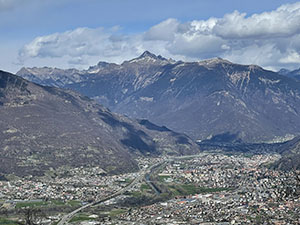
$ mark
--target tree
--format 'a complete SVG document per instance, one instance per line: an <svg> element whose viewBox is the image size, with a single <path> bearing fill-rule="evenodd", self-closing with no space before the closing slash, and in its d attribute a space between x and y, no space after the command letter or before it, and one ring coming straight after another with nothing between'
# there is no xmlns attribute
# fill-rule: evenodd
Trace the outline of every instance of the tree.
<svg viewBox="0 0 300 225"><path fill-rule="evenodd" d="M42 218L45 218L45 214L39 209L28 207L24 209L22 211L23 217L23 221L17 223L20 225L34 225L41 224L38 222L41 222Z"/></svg>

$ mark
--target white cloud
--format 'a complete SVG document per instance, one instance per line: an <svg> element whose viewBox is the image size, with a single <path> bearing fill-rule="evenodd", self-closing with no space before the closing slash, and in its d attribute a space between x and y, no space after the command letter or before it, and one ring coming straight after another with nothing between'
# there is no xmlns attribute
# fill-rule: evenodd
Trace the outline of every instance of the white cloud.
<svg viewBox="0 0 300 225"><path fill-rule="evenodd" d="M35 59L52 59L61 58L64 65L76 65L76 63L87 66L100 60L119 62L129 59L136 56L145 50L149 50L167 57L172 57L176 59L192 60L213 57L223 57L238 63L254 64L258 64L265 67L277 69L281 67L299 67L300 63L300 2L296 3L283 5L274 11L255 14L248 16L244 13L236 11L225 15L221 18L210 18L207 20L196 20L186 23L182 23L175 19L168 19L152 27L144 33L131 35L121 34L119 28L115 27L109 30L101 28L94 29L84 28L79 28L61 33L57 33L46 36L38 37L21 49L19 53L20 59L26 62Z"/></svg>
<svg viewBox="0 0 300 225"><path fill-rule="evenodd" d="M282 64L287 63L299 63L300 61L300 54L294 50L289 50L288 54L279 60L279 62L284 63Z"/></svg>
<svg viewBox="0 0 300 225"><path fill-rule="evenodd" d="M201 54L201 58L205 57L206 58L213 57L222 53L224 50L222 46L225 44L225 41L218 37L213 35L193 34L195 35L183 34L179 34L181 35L176 35L176 36L173 41L168 44L167 47L168 51L173 54L186 55L188 56L198 58L200 53Z"/></svg>
<svg viewBox="0 0 300 225"><path fill-rule="evenodd" d="M101 28L94 29L84 28L77 28L77 29L64 32L65 33L57 33L46 36L37 37L31 42L23 47L19 52L20 61L25 61L34 58L54 58L67 57L74 58L70 60L72 64L76 61L84 62L83 58L96 56L100 58L111 59L115 60L116 58L125 57L128 55L133 55L130 53L134 50L131 43L134 39L123 35L121 36L113 33L117 31L115 28L108 31Z"/></svg>
<svg viewBox="0 0 300 225"><path fill-rule="evenodd" d="M224 18L220 19L213 28L213 32L217 35L227 39L236 38L265 38L284 37L288 37L292 35L298 34L300 31L299 20L300 22L300 3L296 3L292 5L285 5L280 7L276 10L271 12L267 12L260 14L255 14L247 18L245 13L240 13L236 11L230 14L225 15Z"/></svg>
<svg viewBox="0 0 300 225"><path fill-rule="evenodd" d="M144 36L145 40L161 40L168 41L174 38L174 36L178 31L178 29L180 24L176 19L172 19L172 18L164 21L159 24L152 27L146 32Z"/></svg>

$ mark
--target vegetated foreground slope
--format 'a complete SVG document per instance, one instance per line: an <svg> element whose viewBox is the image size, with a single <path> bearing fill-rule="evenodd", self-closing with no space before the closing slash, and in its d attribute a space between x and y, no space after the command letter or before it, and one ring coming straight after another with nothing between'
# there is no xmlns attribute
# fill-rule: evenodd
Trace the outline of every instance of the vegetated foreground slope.
<svg viewBox="0 0 300 225"><path fill-rule="evenodd" d="M99 166L109 172L123 172L137 170L137 164L132 156L139 155L182 154L190 154L198 152L198 147L186 136L171 131L165 127L159 127L146 120L133 120L111 112L94 101L75 92L61 89L36 85L12 74L0 71L0 174L10 174L23 175L32 174L39 175L52 168L55 169L62 166Z"/></svg>
<svg viewBox="0 0 300 225"><path fill-rule="evenodd" d="M164 125L175 131L186 133L195 140L203 140L221 136L226 142L226 137L230 136L230 141L259 142L273 141L279 139L283 140L288 135L298 135L300 131L300 82L277 73L265 70L258 66L252 65L239 65L219 58L197 62L187 62L168 60L160 56L155 55L149 52L145 52L139 57L125 62L120 65L109 63L101 62L87 70L62 70L50 68L24 68L19 71L19 75L40 83L74 89L102 103L113 111L127 115L132 118L145 118L157 124Z"/></svg>

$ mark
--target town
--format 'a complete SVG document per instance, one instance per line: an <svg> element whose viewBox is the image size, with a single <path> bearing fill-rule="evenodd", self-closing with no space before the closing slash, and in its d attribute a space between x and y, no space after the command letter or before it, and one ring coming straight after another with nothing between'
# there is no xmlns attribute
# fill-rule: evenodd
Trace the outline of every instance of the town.
<svg viewBox="0 0 300 225"><path fill-rule="evenodd" d="M276 159L277 155L255 155L250 158L242 156L228 156L219 154L209 155L200 158L182 161L174 162L170 164L158 175L163 177L165 183L172 187L174 183L184 185L191 184L206 188L199 189L200 194L196 194L184 196L179 196L166 202L153 204L153 205L137 208L119 216L119 224L124 224L124 221L135 221L159 224L174 224L178 223L191 224L197 224L207 222L221 222L233 224L262 224L266 222L274 224L298 224L300 221L300 179L300 172L288 172L276 171L266 168L259 168L262 164L267 163Z"/></svg>
<svg viewBox="0 0 300 225"><path fill-rule="evenodd" d="M271 162L278 160L280 156L276 154L265 154L257 155L210 153L206 152L196 156L149 158L137 158L142 172L153 165L159 163L157 167L150 172L148 180L142 179L137 182L125 192L96 206L86 208L70 221L73 224L192 224L207 223L230 224L261 224L265 222L276 224L295 224L300 223L300 171L287 171L273 170L270 166ZM47 207L46 202L59 201L64 205L71 201L79 203L73 207L79 207L90 202L96 202L120 190L133 182L140 172L130 173L119 175L109 175L99 167L89 168L81 167L67 170L63 169L50 173L44 177L27 177L22 179L7 181L1 181L0 185L1 211L5 208L12 211L22 204L26 206L39 202L46 204L39 204L40 208ZM66 212L58 212L54 210L45 221L49 224L57 222ZM141 203L138 199L147 199ZM151 202L151 198L156 200Z"/></svg>

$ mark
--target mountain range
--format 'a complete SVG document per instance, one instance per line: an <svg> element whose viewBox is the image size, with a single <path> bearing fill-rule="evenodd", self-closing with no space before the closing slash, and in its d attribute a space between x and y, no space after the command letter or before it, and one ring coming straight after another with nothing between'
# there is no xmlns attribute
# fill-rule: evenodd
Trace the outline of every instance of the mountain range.
<svg viewBox="0 0 300 225"><path fill-rule="evenodd" d="M280 70L279 69L278 73L285 76L299 80L300 80L300 68L295 70L291 70L285 69L284 68Z"/></svg>
<svg viewBox="0 0 300 225"><path fill-rule="evenodd" d="M131 118L146 119L161 126L166 126L175 131L186 134L198 142L211 139L234 142L250 142L254 143L283 141L300 134L300 81L262 68L256 65L244 65L236 64L220 58L216 58L197 62L190 62L176 61L152 54L147 51L140 56L120 64L100 62L86 70L47 68L22 68L17 74L29 80L43 85L60 87L77 91L84 95L96 100L114 112L124 114Z"/></svg>
<svg viewBox="0 0 300 225"><path fill-rule="evenodd" d="M176 155L197 153L200 149L192 140L185 135L174 132L165 127L158 126L146 120L134 120L112 112L96 102L82 95L70 90L65 90L53 87L45 87L28 81L18 76L0 70L0 176L10 174L21 176L30 174L35 175L43 175L46 171L64 167L99 166L107 172L114 173L137 170L138 166L135 157L140 156L155 156L169 154Z"/></svg>

